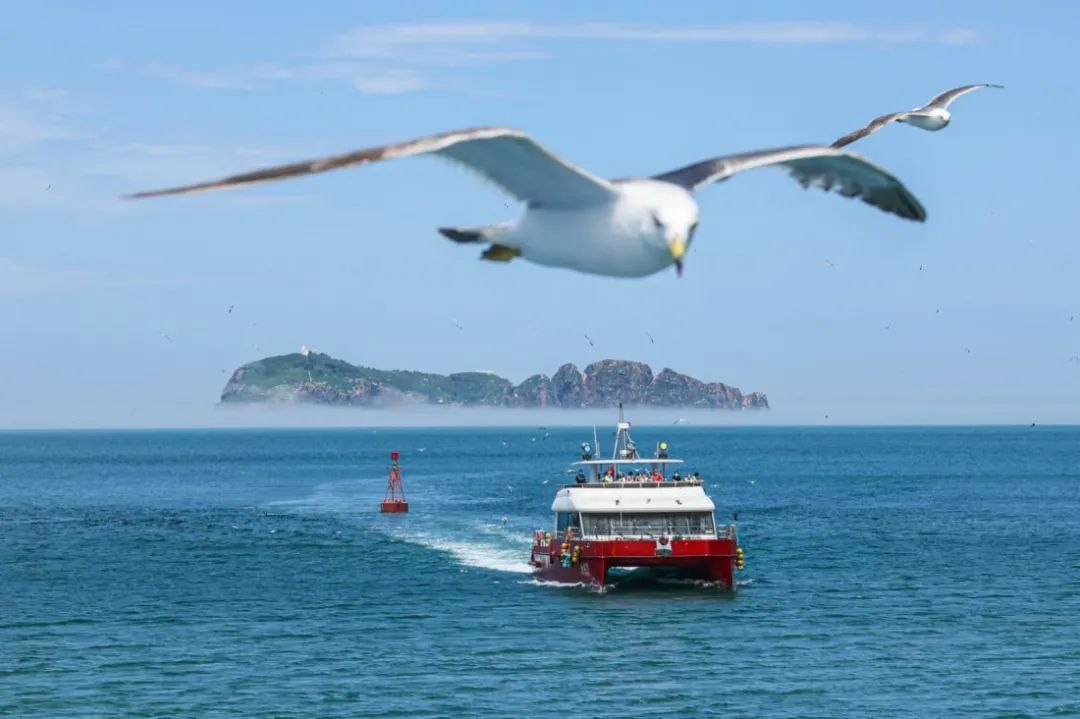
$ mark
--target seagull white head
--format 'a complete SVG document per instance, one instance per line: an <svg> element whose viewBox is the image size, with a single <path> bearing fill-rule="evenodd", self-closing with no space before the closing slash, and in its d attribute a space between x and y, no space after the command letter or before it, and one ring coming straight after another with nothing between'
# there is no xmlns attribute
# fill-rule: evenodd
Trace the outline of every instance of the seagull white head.
<svg viewBox="0 0 1080 719"><path fill-rule="evenodd" d="M619 183L619 187L645 212L639 221L644 225L639 230L656 252L662 254L676 267L677 272L681 277L684 257L688 250L699 221L699 208L691 193L674 184L652 180L632 180Z"/></svg>

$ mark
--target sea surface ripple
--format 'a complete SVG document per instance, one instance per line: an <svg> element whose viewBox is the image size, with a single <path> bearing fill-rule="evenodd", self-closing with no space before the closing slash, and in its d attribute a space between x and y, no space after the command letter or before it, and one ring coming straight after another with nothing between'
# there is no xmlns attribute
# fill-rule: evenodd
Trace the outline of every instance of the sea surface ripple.
<svg viewBox="0 0 1080 719"><path fill-rule="evenodd" d="M1080 716L1080 428L699 428L684 426L634 429L642 448L663 438L702 475L723 519L735 510L748 563L734 596L709 585L626 580L607 593L535 582L526 564L531 533L550 524L549 504L588 430L477 429L58 432L0 432L0 717L707 717L1023 717ZM379 515L389 450L401 449L410 514Z"/></svg>

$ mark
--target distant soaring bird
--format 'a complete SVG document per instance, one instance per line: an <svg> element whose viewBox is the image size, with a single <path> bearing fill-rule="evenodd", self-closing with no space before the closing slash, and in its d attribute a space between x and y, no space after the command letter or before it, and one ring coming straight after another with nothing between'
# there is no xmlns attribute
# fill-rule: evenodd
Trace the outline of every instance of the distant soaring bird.
<svg viewBox="0 0 1080 719"><path fill-rule="evenodd" d="M554 155L519 130L500 126L460 130L231 176L218 180L131 195L137 198L200 192L299 176L396 158L431 153L469 167L527 205L524 214L516 221L470 228L439 228L441 234L456 242L488 245L481 258L504 263L518 257L545 266L570 268L586 273L624 277L644 277L672 265L681 273L683 259L698 227L699 209L691 193L705 184L722 181L741 171L772 165L784 167L804 188L814 186L865 202L906 219L922 221L927 217L921 205L896 177L859 156L825 146L798 146L717 157L645 179L605 180Z"/></svg>
<svg viewBox="0 0 1080 719"><path fill-rule="evenodd" d="M936 96L925 106L905 112L892 113L880 116L871 121L868 125L845 136L832 143L832 148L840 148L875 132L891 122L900 122L914 126L924 130L934 131L941 130L951 122L951 114L947 109L954 100L962 95L981 88L1000 88L1004 86L991 84L975 84L954 88Z"/></svg>

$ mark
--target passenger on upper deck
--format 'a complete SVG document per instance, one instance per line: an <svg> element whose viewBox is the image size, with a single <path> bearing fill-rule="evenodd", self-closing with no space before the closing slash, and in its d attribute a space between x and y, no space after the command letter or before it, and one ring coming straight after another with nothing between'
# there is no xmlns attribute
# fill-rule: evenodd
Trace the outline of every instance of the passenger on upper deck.
<svg viewBox="0 0 1080 719"><path fill-rule="evenodd" d="M676 482L681 481L681 476L677 469L673 473L672 477L672 481Z"/></svg>
<svg viewBox="0 0 1080 719"><path fill-rule="evenodd" d="M652 476L653 481L658 482L658 483L663 481L663 476L658 469L652 473L654 474Z"/></svg>
<svg viewBox="0 0 1080 719"><path fill-rule="evenodd" d="M586 483L586 477L583 471L579 469L575 477L575 482L578 484L582 484Z"/></svg>

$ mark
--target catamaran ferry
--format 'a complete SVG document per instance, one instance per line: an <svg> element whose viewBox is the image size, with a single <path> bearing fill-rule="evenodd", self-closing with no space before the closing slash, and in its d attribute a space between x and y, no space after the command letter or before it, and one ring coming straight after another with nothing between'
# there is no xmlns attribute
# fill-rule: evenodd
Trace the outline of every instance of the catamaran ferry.
<svg viewBox="0 0 1080 719"><path fill-rule="evenodd" d="M605 588L611 568L662 568L663 573L715 582L734 591L734 570L743 568L743 551L738 542L735 524L715 525L715 505L704 490L699 473L681 474L682 460L668 457L668 444L659 442L652 457L641 457L630 435L630 423L624 420L621 405L611 459L599 459L600 449L594 435L593 445L582 443L582 459L572 465L578 468L574 483L559 488L550 510L555 514L554 531L536 530L530 561L539 579L570 583L589 583Z"/></svg>

